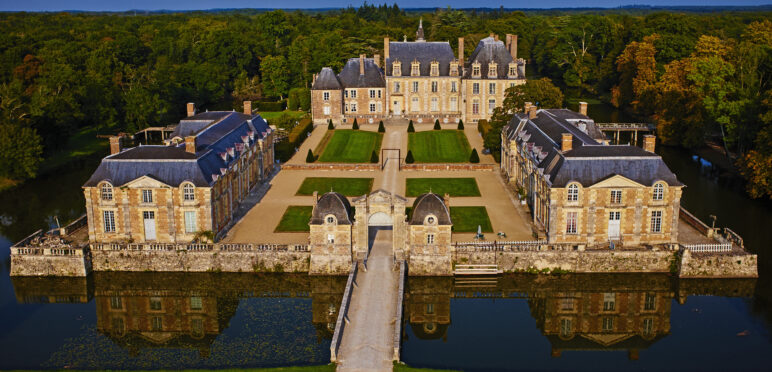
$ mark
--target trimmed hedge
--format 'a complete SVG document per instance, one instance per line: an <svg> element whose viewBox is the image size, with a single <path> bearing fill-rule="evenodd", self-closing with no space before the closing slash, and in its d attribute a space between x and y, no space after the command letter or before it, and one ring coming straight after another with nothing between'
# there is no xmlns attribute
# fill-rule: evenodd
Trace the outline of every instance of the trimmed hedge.
<svg viewBox="0 0 772 372"><path fill-rule="evenodd" d="M484 139L485 137L492 128L491 124L486 120L482 119L478 121L478 133L479 131Z"/></svg>
<svg viewBox="0 0 772 372"><path fill-rule="evenodd" d="M286 107L286 101L280 101L276 102L256 102L257 106L258 111L264 111L275 112L284 111Z"/></svg>
<svg viewBox="0 0 772 372"><path fill-rule="evenodd" d="M287 139L280 142L275 145L276 158L281 161L284 162L288 161L294 154L296 148L299 148L303 141L307 138L309 133L313 130L313 123L310 118L307 117L300 120L298 125L292 128L288 135Z"/></svg>

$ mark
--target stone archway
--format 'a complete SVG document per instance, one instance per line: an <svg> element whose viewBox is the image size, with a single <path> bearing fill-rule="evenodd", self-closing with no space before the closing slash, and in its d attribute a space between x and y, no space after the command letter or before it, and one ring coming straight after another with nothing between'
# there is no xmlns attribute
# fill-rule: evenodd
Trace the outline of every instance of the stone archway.
<svg viewBox="0 0 772 372"><path fill-rule="evenodd" d="M354 253L358 259L366 258L372 240L379 229L391 230L391 236L393 253L399 257L403 256L406 233L406 218L405 209L407 199L383 190L376 190L369 194L356 199L352 203L355 209L355 218L353 229Z"/></svg>
<svg viewBox="0 0 772 372"><path fill-rule="evenodd" d="M371 227L377 226L380 227L384 227L388 226L389 227L393 226L393 221L392 216L384 212L377 212L370 215L368 219L368 226Z"/></svg>

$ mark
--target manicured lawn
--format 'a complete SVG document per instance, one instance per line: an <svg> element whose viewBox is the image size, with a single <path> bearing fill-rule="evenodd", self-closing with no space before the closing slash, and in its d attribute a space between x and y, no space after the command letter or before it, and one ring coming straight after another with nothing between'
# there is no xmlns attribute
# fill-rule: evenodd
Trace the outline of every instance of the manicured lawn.
<svg viewBox="0 0 772 372"><path fill-rule="evenodd" d="M310 220L313 208L312 206L289 206L284 213L278 226L276 227L275 232L308 232L310 229L308 224Z"/></svg>
<svg viewBox="0 0 772 372"><path fill-rule="evenodd" d="M417 196L430 191L440 195L447 193L451 196L479 196L481 195L477 184L475 178L406 178L406 196L410 197Z"/></svg>
<svg viewBox="0 0 772 372"><path fill-rule="evenodd" d="M306 113L302 111L285 110L285 111L274 112L266 111L259 111L259 114L266 120L272 120L277 118L285 114L292 118L299 119L303 117Z"/></svg>
<svg viewBox="0 0 772 372"><path fill-rule="evenodd" d="M369 163L372 152L379 153L383 135L381 133L358 130L335 130L329 142L325 147L318 161L323 162L356 163Z"/></svg>
<svg viewBox="0 0 772 372"><path fill-rule="evenodd" d="M451 218L453 223L453 231L458 233L467 232L472 232L476 233L479 225L481 228L482 232L493 232L490 220L485 207L481 206L451 206L450 209Z"/></svg>
<svg viewBox="0 0 772 372"><path fill-rule="evenodd" d="M471 152L471 148L463 131L455 130L433 130L413 133L408 133L408 148L412 152L415 162L422 163L459 163L468 162Z"/></svg>
<svg viewBox="0 0 772 372"><path fill-rule="evenodd" d="M342 178L320 177L308 177L303 182L298 190L296 195L312 195L315 190L321 195L332 190L346 196L360 196L370 192L373 184L373 178Z"/></svg>

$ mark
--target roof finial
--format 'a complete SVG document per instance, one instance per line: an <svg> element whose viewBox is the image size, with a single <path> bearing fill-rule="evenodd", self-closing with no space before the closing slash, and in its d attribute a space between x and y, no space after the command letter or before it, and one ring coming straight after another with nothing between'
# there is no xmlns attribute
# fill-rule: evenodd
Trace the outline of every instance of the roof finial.
<svg viewBox="0 0 772 372"><path fill-rule="evenodd" d="M416 41L425 41L424 38L424 33L422 23L422 16L419 21L419 25L418 29L416 33Z"/></svg>

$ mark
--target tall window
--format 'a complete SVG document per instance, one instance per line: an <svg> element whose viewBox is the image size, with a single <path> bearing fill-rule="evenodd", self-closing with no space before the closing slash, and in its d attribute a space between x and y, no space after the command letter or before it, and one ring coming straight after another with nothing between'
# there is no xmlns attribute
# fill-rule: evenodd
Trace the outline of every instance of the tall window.
<svg viewBox="0 0 772 372"><path fill-rule="evenodd" d="M330 97L330 92L326 91L324 92L323 93L323 100L325 101L329 101Z"/></svg>
<svg viewBox="0 0 772 372"><path fill-rule="evenodd" d="M653 330L653 324L654 322L652 318L645 318L643 321L643 331L644 335L648 336L652 334Z"/></svg>
<svg viewBox="0 0 772 372"><path fill-rule="evenodd" d="M152 190L142 190L142 199L143 203L152 203L153 201L153 197Z"/></svg>
<svg viewBox="0 0 772 372"><path fill-rule="evenodd" d="M350 110L353 112L357 112L357 105L356 103L352 103L350 106Z"/></svg>
<svg viewBox="0 0 772 372"><path fill-rule="evenodd" d="M111 185L107 183L103 183L100 190L101 194L101 199L105 201L112 201L113 199L113 190L112 185Z"/></svg>
<svg viewBox="0 0 772 372"><path fill-rule="evenodd" d="M622 191L620 190L612 190L610 196L610 203L613 204L620 204L622 199Z"/></svg>
<svg viewBox="0 0 772 372"><path fill-rule="evenodd" d="M162 317L158 316L151 318L151 327L152 331L162 331L163 329L163 322Z"/></svg>
<svg viewBox="0 0 772 372"><path fill-rule="evenodd" d="M376 96L376 90L372 89L370 89L369 92L369 97L371 98L375 98Z"/></svg>
<svg viewBox="0 0 772 372"><path fill-rule="evenodd" d="M162 309L162 301L160 297L150 297L149 302L150 310L159 311L163 310Z"/></svg>
<svg viewBox="0 0 772 372"><path fill-rule="evenodd" d="M434 234L427 234L427 244L434 244L434 238L435 238Z"/></svg>
<svg viewBox="0 0 772 372"><path fill-rule="evenodd" d="M479 114L479 101L475 100L474 100L472 104L472 113L475 114Z"/></svg>
<svg viewBox="0 0 772 372"><path fill-rule="evenodd" d="M610 332L613 331L614 327L614 318L610 317L604 317L602 320L602 331L606 332Z"/></svg>
<svg viewBox="0 0 772 372"><path fill-rule="evenodd" d="M376 107L375 103L370 103L369 106L369 110L371 113L376 111Z"/></svg>
<svg viewBox="0 0 772 372"><path fill-rule="evenodd" d="M451 97L450 100L450 111L457 111L458 109L458 102L457 97Z"/></svg>
<svg viewBox="0 0 772 372"><path fill-rule="evenodd" d="M652 293L646 293L644 299L644 310L651 311L651 310L655 310L656 302L656 296Z"/></svg>
<svg viewBox="0 0 772 372"><path fill-rule="evenodd" d="M350 92L350 97L352 98L356 98L357 96L357 91L354 89L353 88Z"/></svg>
<svg viewBox="0 0 772 372"><path fill-rule="evenodd" d="M414 93L418 92L419 88L419 82L415 81L412 85L412 92Z"/></svg>
<svg viewBox="0 0 772 372"><path fill-rule="evenodd" d="M412 111L416 112L420 110L419 100L418 97L413 97L411 103L411 111Z"/></svg>
<svg viewBox="0 0 772 372"><path fill-rule="evenodd" d="M653 200L663 200L664 192L664 187L662 183L656 183L653 188Z"/></svg>
<svg viewBox="0 0 772 372"><path fill-rule="evenodd" d="M560 335L564 337L570 336L572 333L572 320L568 318L562 318L560 321Z"/></svg>
<svg viewBox="0 0 772 372"><path fill-rule="evenodd" d="M377 98L381 98L381 89L377 89L376 92L377 90Z"/></svg>
<svg viewBox="0 0 772 372"><path fill-rule="evenodd" d="M195 189L193 185L188 183L183 186L183 199L186 201L191 201L195 200Z"/></svg>
<svg viewBox="0 0 772 372"><path fill-rule="evenodd" d="M399 82L395 82L394 85L394 92L396 93L400 93L400 84Z"/></svg>
<svg viewBox="0 0 772 372"><path fill-rule="evenodd" d="M115 232L116 230L114 211L103 211L104 229L105 232Z"/></svg>
<svg viewBox="0 0 772 372"><path fill-rule="evenodd" d="M480 66L478 65L473 65L472 74L473 76L478 77L480 76Z"/></svg>
<svg viewBox="0 0 772 372"><path fill-rule="evenodd" d="M479 94L479 83L473 83L472 88L473 86L473 94Z"/></svg>
<svg viewBox="0 0 772 372"><path fill-rule="evenodd" d="M455 81L451 82L451 92L455 93L456 91L457 93L457 86Z"/></svg>
<svg viewBox="0 0 772 372"><path fill-rule="evenodd" d="M604 293L603 311L614 311L615 309L615 302L616 298L615 293Z"/></svg>
<svg viewBox="0 0 772 372"><path fill-rule="evenodd" d="M123 308L122 302L122 298L117 296L112 296L110 299L110 303L111 309L113 309L118 310Z"/></svg>
<svg viewBox="0 0 772 372"><path fill-rule="evenodd" d="M198 338L203 337L204 333L203 319L199 318L192 318L191 321L191 332L192 336Z"/></svg>
<svg viewBox="0 0 772 372"><path fill-rule="evenodd" d="M578 201L578 196L579 190L577 185L575 184L571 184L568 188L567 197L567 201Z"/></svg>
<svg viewBox="0 0 772 372"><path fill-rule="evenodd" d="M438 91L438 82L434 81L432 81L431 84L431 91L435 93Z"/></svg>
<svg viewBox="0 0 772 372"><path fill-rule="evenodd" d="M198 296L194 296L190 298L190 309L193 310L202 310L203 307L202 298Z"/></svg>
<svg viewBox="0 0 772 372"><path fill-rule="evenodd" d="M197 225L196 212L194 211L185 211L184 214L184 218L185 232L188 233L195 233L197 230Z"/></svg>
<svg viewBox="0 0 772 372"><path fill-rule="evenodd" d="M431 111L438 111L438 98L436 97L432 97L431 100Z"/></svg>
<svg viewBox="0 0 772 372"><path fill-rule="evenodd" d="M494 83L489 83L489 94L496 94L496 84Z"/></svg>
<svg viewBox="0 0 772 372"><path fill-rule="evenodd" d="M651 214L651 232L654 233L661 233L662 217L662 211L652 211Z"/></svg>
<svg viewBox="0 0 772 372"><path fill-rule="evenodd" d="M324 106L323 109L323 114L326 115L330 115L331 111L331 110L330 106Z"/></svg>
<svg viewBox="0 0 772 372"><path fill-rule="evenodd" d="M492 114L495 108L496 104L496 103L495 99L490 99L488 102L488 113L491 114Z"/></svg>
<svg viewBox="0 0 772 372"><path fill-rule="evenodd" d="M567 212L566 217L566 233L569 234L576 234L577 232L577 212Z"/></svg>

